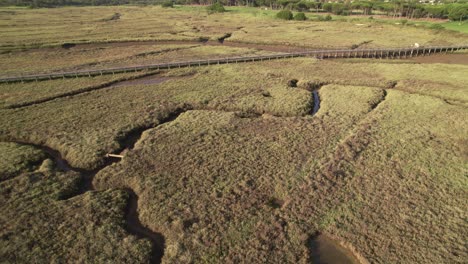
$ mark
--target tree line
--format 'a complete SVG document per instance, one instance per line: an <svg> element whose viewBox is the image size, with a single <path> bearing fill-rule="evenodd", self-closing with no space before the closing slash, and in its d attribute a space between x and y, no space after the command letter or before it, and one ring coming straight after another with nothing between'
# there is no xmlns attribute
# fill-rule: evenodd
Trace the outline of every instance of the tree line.
<svg viewBox="0 0 468 264"><path fill-rule="evenodd" d="M7 6L15 5L19 6L42 7L73 6L125 5L140 5L167 4L168 1L174 4L209 5L217 3L227 6L242 6L265 7L272 9L278 9L295 10L301 12L311 11L314 12L325 12L337 15L353 15L358 14L365 15L382 14L393 17L412 19L413 18L439 18L444 19L448 18L452 20L459 21L468 19L468 0L457 0L446 3L440 2L434 4L428 3L424 3L414 0L392 0L388 1L380 0L334 1L322 0L0 0L0 5Z"/></svg>

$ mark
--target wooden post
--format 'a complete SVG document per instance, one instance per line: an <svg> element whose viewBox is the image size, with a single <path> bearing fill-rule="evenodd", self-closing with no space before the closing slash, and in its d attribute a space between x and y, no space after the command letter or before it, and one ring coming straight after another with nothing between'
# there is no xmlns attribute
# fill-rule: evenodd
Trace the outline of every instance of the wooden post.
<svg viewBox="0 0 468 264"><path fill-rule="evenodd" d="M106 157L121 158L121 160L124 156L123 155L115 154L108 153L107 155L106 153Z"/></svg>

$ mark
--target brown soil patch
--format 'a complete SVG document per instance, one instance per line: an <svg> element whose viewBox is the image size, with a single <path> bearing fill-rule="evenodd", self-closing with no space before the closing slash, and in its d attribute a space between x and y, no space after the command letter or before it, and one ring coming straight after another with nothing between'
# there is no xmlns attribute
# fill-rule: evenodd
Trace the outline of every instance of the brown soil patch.
<svg viewBox="0 0 468 264"><path fill-rule="evenodd" d="M433 63L454 64L459 64L468 65L468 54L464 53L465 54L439 54L428 56L415 57L410 59L412 61L419 63Z"/></svg>
<svg viewBox="0 0 468 264"><path fill-rule="evenodd" d="M152 75L143 78L125 81L117 83L111 86L114 87L130 86L137 85L149 85L162 83L171 79L175 79L172 77L164 77L156 75Z"/></svg>
<svg viewBox="0 0 468 264"><path fill-rule="evenodd" d="M318 264L333 263L352 264L356 264L361 263L351 250L348 249L341 245L341 243L324 234L318 234L318 235L311 237L308 242L309 249L310 253L310 257L313 262Z"/></svg>
<svg viewBox="0 0 468 264"><path fill-rule="evenodd" d="M186 45L195 44L211 46L224 46L240 48L250 48L268 51L277 52L295 52L304 51L312 48L303 47L287 45L279 45L277 44L271 45L248 43L234 42L225 40L221 43L218 41L208 41L204 42L198 41L132 41L124 42L102 43L77 44L75 47L78 48L82 47L93 48L97 48L109 46L117 47L121 47L139 45L158 45L156 44L165 45Z"/></svg>

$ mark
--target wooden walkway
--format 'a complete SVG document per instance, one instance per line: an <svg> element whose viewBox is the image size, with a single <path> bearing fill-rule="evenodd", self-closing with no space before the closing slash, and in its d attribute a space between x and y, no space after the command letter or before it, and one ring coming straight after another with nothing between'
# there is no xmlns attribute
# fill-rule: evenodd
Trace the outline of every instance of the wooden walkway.
<svg viewBox="0 0 468 264"><path fill-rule="evenodd" d="M168 69L188 67L195 67L209 65L240 63L300 57L313 57L322 59L339 58L404 58L429 55L436 53L443 53L452 52L464 49L468 49L468 45L462 45L458 46L439 46L412 48L373 49L348 49L326 50L319 50L285 53L270 55L243 57L235 57L218 59L198 60L136 66L128 67L112 68L96 70L90 70L33 75L0 78L0 83L6 83L49 80L55 79L100 76L101 75L133 72Z"/></svg>

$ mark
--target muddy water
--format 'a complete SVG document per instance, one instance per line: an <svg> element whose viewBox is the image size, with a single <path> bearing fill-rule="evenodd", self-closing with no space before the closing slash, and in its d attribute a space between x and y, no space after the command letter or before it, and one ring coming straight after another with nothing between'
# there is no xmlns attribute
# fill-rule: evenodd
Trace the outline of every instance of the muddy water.
<svg viewBox="0 0 468 264"><path fill-rule="evenodd" d="M312 92L313 100L313 106L312 115L316 114L318 111L320 107L320 99L318 93L318 91L316 90Z"/></svg>
<svg viewBox="0 0 468 264"><path fill-rule="evenodd" d="M315 236L309 240L309 247L311 258L312 263L317 264L359 264L360 262L353 254L352 252L347 249L343 247L337 242L325 235L321 234L316 236Z"/></svg>
<svg viewBox="0 0 468 264"><path fill-rule="evenodd" d="M433 63L452 64L457 64L468 65L468 53L455 53L453 54L437 54L429 56L421 56L412 58L409 60L419 63L429 64Z"/></svg>

